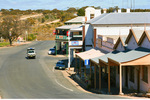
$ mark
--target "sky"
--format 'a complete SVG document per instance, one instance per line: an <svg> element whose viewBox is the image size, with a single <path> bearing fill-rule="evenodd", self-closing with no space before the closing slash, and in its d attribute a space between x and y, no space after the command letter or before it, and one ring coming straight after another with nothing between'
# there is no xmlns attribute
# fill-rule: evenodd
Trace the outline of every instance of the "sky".
<svg viewBox="0 0 150 100"><path fill-rule="evenodd" d="M69 8L70 7L80 8L84 6L93 6L97 7L100 6L102 8L107 8L117 6L120 8L131 8L131 5L133 9L139 9L137 8L144 9L150 9L150 0L0 0L0 9L11 9L9 8L24 10L30 9L34 10L39 9L47 9L51 10L56 8L57 9L61 10L65 10Z"/></svg>

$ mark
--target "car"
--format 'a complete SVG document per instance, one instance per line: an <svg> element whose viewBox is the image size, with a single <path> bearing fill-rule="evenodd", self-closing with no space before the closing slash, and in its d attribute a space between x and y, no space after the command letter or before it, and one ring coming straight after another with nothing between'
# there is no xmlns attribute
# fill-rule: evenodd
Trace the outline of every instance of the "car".
<svg viewBox="0 0 150 100"><path fill-rule="evenodd" d="M34 58L35 60L36 56L36 53L35 48L29 47L31 48L27 48L27 58Z"/></svg>
<svg viewBox="0 0 150 100"><path fill-rule="evenodd" d="M55 70L56 69L60 69L65 70L65 65L64 61L58 61L56 64Z"/></svg>
<svg viewBox="0 0 150 100"><path fill-rule="evenodd" d="M48 52L49 56L51 54L55 54L55 48L50 48Z"/></svg>

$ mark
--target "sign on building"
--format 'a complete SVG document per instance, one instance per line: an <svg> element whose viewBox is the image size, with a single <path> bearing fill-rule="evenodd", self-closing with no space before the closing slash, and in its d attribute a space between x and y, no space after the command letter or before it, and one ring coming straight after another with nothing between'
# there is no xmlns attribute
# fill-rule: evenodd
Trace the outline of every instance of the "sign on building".
<svg viewBox="0 0 150 100"><path fill-rule="evenodd" d="M84 65L90 65L90 61L91 60L87 59L84 61Z"/></svg>
<svg viewBox="0 0 150 100"><path fill-rule="evenodd" d="M78 46L79 45L79 41L71 41L71 45L74 46Z"/></svg>

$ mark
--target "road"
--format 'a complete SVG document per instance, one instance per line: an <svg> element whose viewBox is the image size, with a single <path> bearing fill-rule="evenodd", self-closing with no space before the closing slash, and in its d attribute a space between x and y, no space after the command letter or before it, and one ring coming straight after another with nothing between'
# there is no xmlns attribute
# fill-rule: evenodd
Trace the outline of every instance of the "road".
<svg viewBox="0 0 150 100"><path fill-rule="evenodd" d="M47 54L48 49L54 46L55 42L53 41L37 41L30 44L9 48L6 48L0 49L0 95L2 95L2 98L11 99L19 99L47 99L45 98L52 99L84 99L90 99L95 98L99 99L104 98L110 99L108 98L119 99L124 98L124 97L108 95L96 94L87 93L82 91L78 89L69 81L65 78L60 70L54 70L55 63L59 60L64 59L68 59L64 57L56 57L48 55ZM37 52L37 58L35 59L26 59L26 49L29 47L35 47Z"/></svg>

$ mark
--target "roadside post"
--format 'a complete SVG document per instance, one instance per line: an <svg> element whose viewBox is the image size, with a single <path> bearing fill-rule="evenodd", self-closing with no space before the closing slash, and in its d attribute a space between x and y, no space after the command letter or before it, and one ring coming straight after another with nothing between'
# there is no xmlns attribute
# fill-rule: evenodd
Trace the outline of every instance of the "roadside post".
<svg viewBox="0 0 150 100"><path fill-rule="evenodd" d="M69 34L68 39L68 47L69 51L68 56L68 70L70 70L70 43L69 45L70 41L70 31L67 33Z"/></svg>

